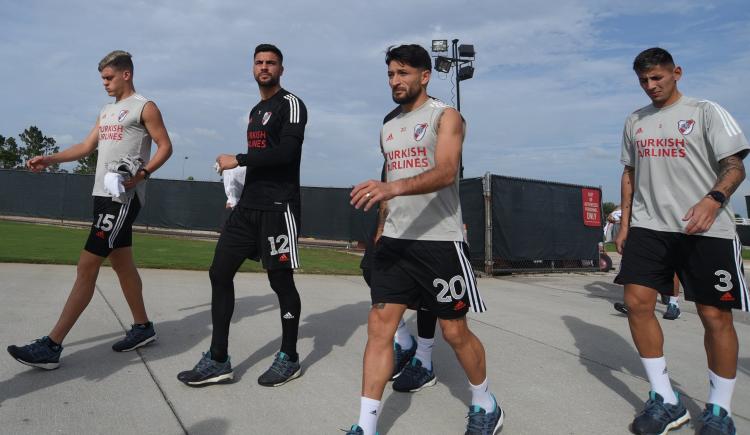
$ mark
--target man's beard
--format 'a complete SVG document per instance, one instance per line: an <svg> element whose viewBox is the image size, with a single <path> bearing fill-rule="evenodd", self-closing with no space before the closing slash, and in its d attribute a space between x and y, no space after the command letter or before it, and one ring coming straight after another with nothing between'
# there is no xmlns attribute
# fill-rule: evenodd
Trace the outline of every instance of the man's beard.
<svg viewBox="0 0 750 435"><path fill-rule="evenodd" d="M256 78L256 81L259 87L271 88L276 86L279 82L279 78L277 77L272 77L264 82L263 83L260 79Z"/></svg>
<svg viewBox="0 0 750 435"><path fill-rule="evenodd" d="M406 91L402 97L396 97L394 93L392 93L392 98L395 103L400 104L408 104L414 102L417 98L419 94L417 93L413 93L413 95L407 87Z"/></svg>

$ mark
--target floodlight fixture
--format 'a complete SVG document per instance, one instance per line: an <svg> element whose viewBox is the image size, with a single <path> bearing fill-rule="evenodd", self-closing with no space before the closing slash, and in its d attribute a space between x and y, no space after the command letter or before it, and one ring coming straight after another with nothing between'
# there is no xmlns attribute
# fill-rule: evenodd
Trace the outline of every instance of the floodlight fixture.
<svg viewBox="0 0 750 435"><path fill-rule="evenodd" d="M459 57L466 58L474 58L475 56L475 52L473 44L462 44L458 46L458 51Z"/></svg>
<svg viewBox="0 0 750 435"><path fill-rule="evenodd" d="M448 73L450 71L452 64L452 59L442 56L436 56L434 63L434 67L436 71L444 73Z"/></svg>
<svg viewBox="0 0 750 435"><path fill-rule="evenodd" d="M472 78L474 73L474 69L473 66L469 65L468 66L464 66L459 69L457 76L458 81L460 81L467 80Z"/></svg>
<svg viewBox="0 0 750 435"><path fill-rule="evenodd" d="M448 41L446 40L432 40L432 52L447 52L448 50Z"/></svg>

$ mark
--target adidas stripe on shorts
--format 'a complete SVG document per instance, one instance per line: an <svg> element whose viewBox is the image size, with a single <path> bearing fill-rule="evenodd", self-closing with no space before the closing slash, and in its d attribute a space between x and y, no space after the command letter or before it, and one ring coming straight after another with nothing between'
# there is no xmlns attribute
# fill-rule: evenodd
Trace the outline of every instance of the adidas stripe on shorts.
<svg viewBox="0 0 750 435"><path fill-rule="evenodd" d="M85 245L85 250L101 257L107 257L114 249L132 246L132 227L141 207L136 194L122 204L114 201L109 197L93 196L93 220L88 239Z"/></svg>
<svg viewBox="0 0 750 435"><path fill-rule="evenodd" d="M614 282L620 284L637 284L652 288L661 293L672 294L672 275L676 272L684 289L685 298L696 303L728 309L736 309L748 311L748 289L745 279L741 252L742 246L738 237L728 239L659 231L636 227L630 229L623 254L621 269Z"/></svg>
<svg viewBox="0 0 750 435"><path fill-rule="evenodd" d="M485 312L486 307L478 291L474 274L469 261L468 249L465 243L449 241L424 241L397 239L383 236L378 241L373 251L371 291L372 303L394 303L406 305L413 309L427 309L443 319L451 319L463 317L470 308L475 312Z"/></svg>

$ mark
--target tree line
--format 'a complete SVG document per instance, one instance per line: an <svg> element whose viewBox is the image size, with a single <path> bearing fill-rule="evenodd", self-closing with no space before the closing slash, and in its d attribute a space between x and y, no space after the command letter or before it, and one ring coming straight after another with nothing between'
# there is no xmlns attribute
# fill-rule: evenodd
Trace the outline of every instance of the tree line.
<svg viewBox="0 0 750 435"><path fill-rule="evenodd" d="M6 137L0 134L0 169L25 169L27 161L33 157L39 155L48 155L59 151L59 146L57 146L54 138L45 136L41 130L35 126L31 126L18 135L20 143L13 137ZM96 170L97 156L97 151L77 161L78 163L73 172L79 174L94 174ZM53 164L45 169L45 172L69 172L64 169L60 168L60 164Z"/></svg>

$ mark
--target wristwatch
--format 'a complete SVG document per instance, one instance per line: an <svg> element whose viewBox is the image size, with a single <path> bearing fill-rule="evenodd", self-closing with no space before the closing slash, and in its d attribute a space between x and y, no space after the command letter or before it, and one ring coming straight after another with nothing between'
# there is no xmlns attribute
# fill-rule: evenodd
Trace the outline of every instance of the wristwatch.
<svg viewBox="0 0 750 435"><path fill-rule="evenodd" d="M726 201L726 197L722 192L714 190L715 191L712 191L708 192L706 196L711 198L716 201L722 206L724 205Z"/></svg>
<svg viewBox="0 0 750 435"><path fill-rule="evenodd" d="M151 172L144 167L140 169L140 170L144 172L144 179L149 179L151 175Z"/></svg>

